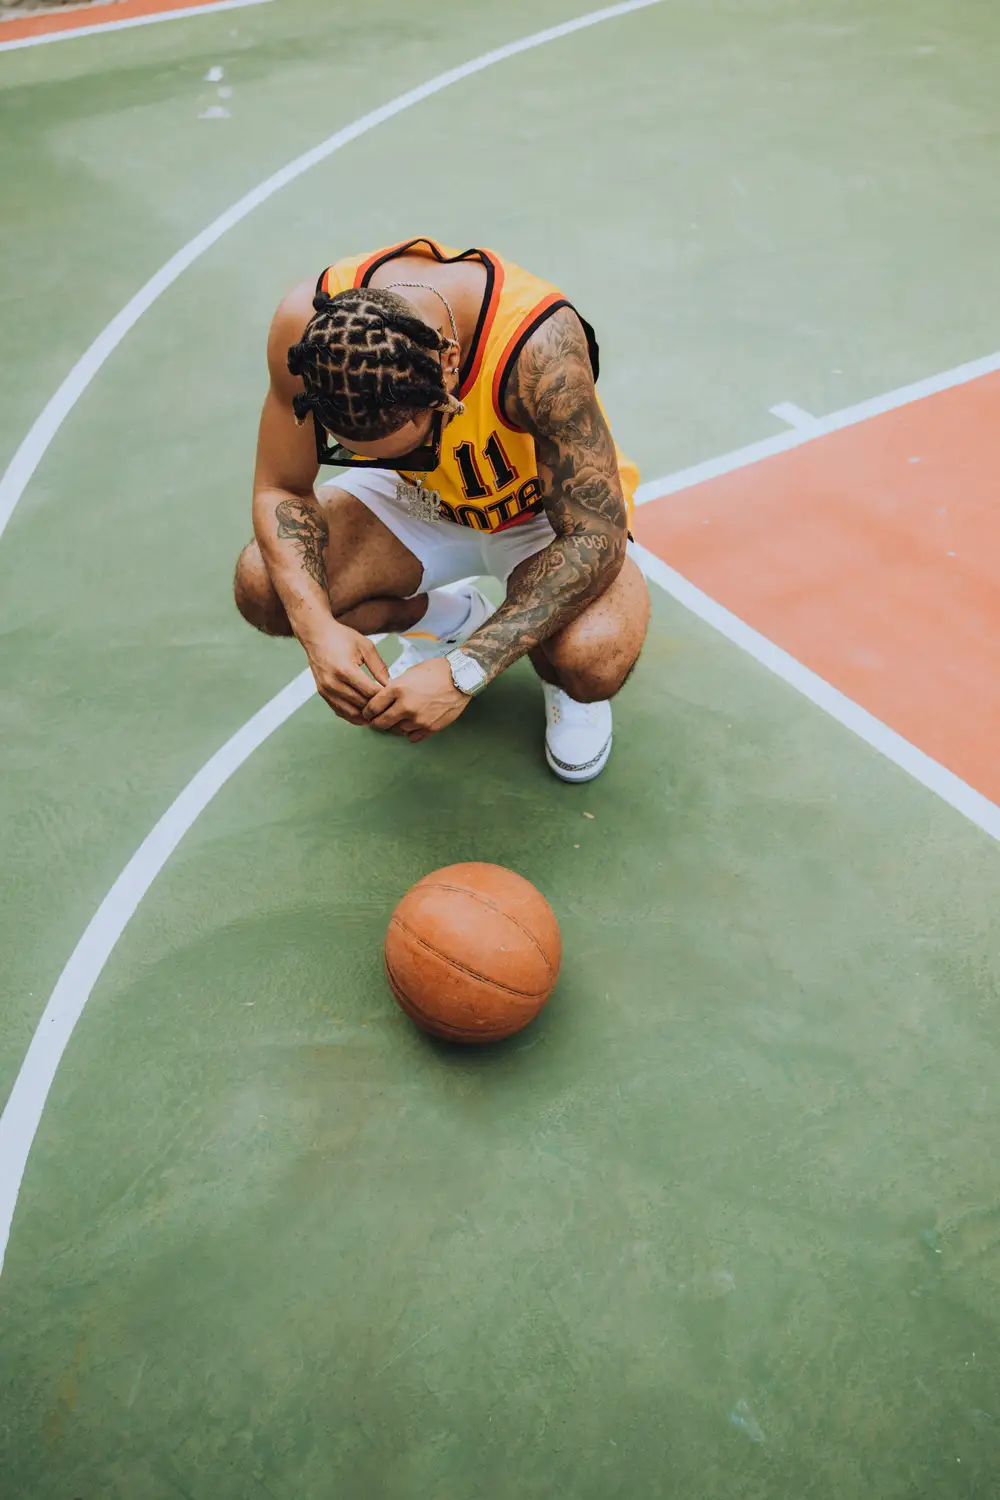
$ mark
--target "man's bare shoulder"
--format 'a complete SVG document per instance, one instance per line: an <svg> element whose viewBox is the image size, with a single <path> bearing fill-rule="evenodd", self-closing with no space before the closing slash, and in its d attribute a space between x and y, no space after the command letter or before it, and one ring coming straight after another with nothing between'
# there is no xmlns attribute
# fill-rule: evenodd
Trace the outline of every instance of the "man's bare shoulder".
<svg viewBox="0 0 1000 1500"><path fill-rule="evenodd" d="M301 381L287 370L287 354L289 347L300 340L306 326L313 314L313 298L315 294L315 281L301 281L283 297L273 317L268 337L267 356L272 387L290 400L292 394L301 389Z"/></svg>

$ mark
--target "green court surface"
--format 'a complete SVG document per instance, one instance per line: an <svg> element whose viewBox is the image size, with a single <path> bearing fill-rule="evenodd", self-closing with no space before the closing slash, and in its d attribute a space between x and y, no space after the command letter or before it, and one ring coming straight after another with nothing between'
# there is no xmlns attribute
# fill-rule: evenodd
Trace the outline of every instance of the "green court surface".
<svg viewBox="0 0 1000 1500"><path fill-rule="evenodd" d="M654 587L654 621L639 670L616 704L616 752L599 782L574 789L545 771L538 683L518 665L446 733L418 747L352 730L311 699L237 769L166 861L99 976L52 1085L20 1190L0 1285L0 1497L4 1500L920 1500L1000 1495L999 850L993 840ZM603 396L619 439L649 480L779 431L777 402L827 413L999 348L1000 12L983 4L839 0L668 0L555 39L450 85L361 136L260 204L167 288L88 384L39 464L0 542L1 1101L11 1091L56 980L102 900L156 821L213 753L305 665L299 647L249 632L230 602L231 567L249 532L249 487L269 317L284 288L342 255L417 234L491 247L563 285L600 334ZM69 368L149 276L245 192L344 125L451 67L583 12L568 0L406 4L274 3L0 54L0 459L5 465ZM381 971L381 941L392 905L428 869L468 858L510 865L547 893L564 930L564 974L539 1023L507 1044L470 1053L421 1040L392 1002ZM199 118L219 100L209 67L224 68L228 118Z"/></svg>

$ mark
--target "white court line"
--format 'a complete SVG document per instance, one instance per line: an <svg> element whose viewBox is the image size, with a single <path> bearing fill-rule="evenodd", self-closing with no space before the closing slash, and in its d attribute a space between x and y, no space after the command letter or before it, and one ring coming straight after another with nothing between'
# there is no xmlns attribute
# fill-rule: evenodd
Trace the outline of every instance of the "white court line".
<svg viewBox="0 0 1000 1500"><path fill-rule="evenodd" d="M82 1010L117 941L149 887L196 818L249 755L316 691L311 673L307 668L262 708L212 756L169 807L129 861L91 919L58 980L38 1024L0 1120L0 1271L26 1162L53 1079Z"/></svg>
<svg viewBox="0 0 1000 1500"><path fill-rule="evenodd" d="M551 27L495 49L443 73L366 114L290 162L236 202L167 261L112 320L79 359L29 430L0 481L0 536L34 472L62 424L106 360L137 321L177 278L223 235L283 187L364 134L416 104L462 80L514 56L606 21L659 4L664 0L627 0Z"/></svg>
<svg viewBox="0 0 1000 1500"><path fill-rule="evenodd" d="M791 430L750 444L711 460L696 464L663 478L644 483L636 490L635 503L642 504L675 493L815 439L945 390L1000 370L1000 352L997 352L814 420L811 426Z"/></svg>
<svg viewBox="0 0 1000 1500"><path fill-rule="evenodd" d="M130 17L115 21L111 20L86 26L72 27L8 41L0 41L0 53L81 37L117 31L200 15L216 13L270 2L267 0L213 0L213 3L143 16ZM0 37L4 34L0 25Z"/></svg>
<svg viewBox="0 0 1000 1500"><path fill-rule="evenodd" d="M270 701L207 762L169 808L111 888L70 957L45 1008L0 1121L0 1272L3 1266L13 1216L29 1153L61 1058L95 984L139 902L197 816L235 771L313 692L312 675L306 670ZM1000 841L999 808L710 598L639 544L632 547L643 573L683 605L937 795L990 836ZM690 486L692 469L649 482L647 500ZM698 467L713 474L735 469L734 454ZM760 444L739 450L750 464L760 455ZM924 391L926 381L908 389ZM887 410L884 397L873 404Z"/></svg>
<svg viewBox="0 0 1000 1500"><path fill-rule="evenodd" d="M643 573L689 610L927 788L990 836L1000 842L1000 808L959 778L707 595L655 555L637 543L631 548Z"/></svg>
<svg viewBox="0 0 1000 1500"><path fill-rule="evenodd" d="M812 428L817 420L814 416L795 404L787 401L776 404L768 409L770 413L794 428Z"/></svg>
<svg viewBox="0 0 1000 1500"><path fill-rule="evenodd" d="M51 1085L69 1039L102 968L143 894L195 817L247 756L310 694L310 675L304 672L267 705L214 756L173 803L105 897L67 963L46 1006L0 1121L0 1272L3 1264L24 1170ZM0 482L0 533L61 424L115 348L147 308L214 242L276 191L359 136L446 87L506 59L610 19L648 8L664 0L625 0L500 47L444 73L367 114L291 162L237 202L183 248L155 274L98 337L73 368L28 433ZM243 740L253 724L257 729Z"/></svg>
<svg viewBox="0 0 1000 1500"><path fill-rule="evenodd" d="M246 758L313 692L308 672L301 674L232 737L183 790L130 861L95 914L66 965L44 1011L0 1121L0 1270L26 1162L63 1052L100 973L141 898L196 817ZM116 346L147 308L218 238L281 187L369 129L445 87L503 59L601 21L655 4L662 0L629 0L506 46L431 80L350 125L263 182L190 242L143 287L78 362L31 429L0 483L0 532L62 422ZM1000 368L999 354L821 420L808 432L790 432L642 486L636 499L655 499L864 418ZM885 743L875 746L928 786L917 770L928 759L882 725ZM804 673L802 683L785 678L802 692L813 675L758 636L756 640L776 654L773 661L757 657L775 671L780 657ZM1000 833L979 820L973 800L966 805L944 798L996 838ZM686 603L712 604L694 589ZM670 591L689 585L673 574ZM821 697L806 693L829 712L834 711ZM729 616L748 636L756 634ZM843 700L867 721L871 717ZM899 755L919 757L910 764ZM814 679L832 695L837 691ZM971 800L980 795L965 787ZM938 766L942 779L952 775Z"/></svg>

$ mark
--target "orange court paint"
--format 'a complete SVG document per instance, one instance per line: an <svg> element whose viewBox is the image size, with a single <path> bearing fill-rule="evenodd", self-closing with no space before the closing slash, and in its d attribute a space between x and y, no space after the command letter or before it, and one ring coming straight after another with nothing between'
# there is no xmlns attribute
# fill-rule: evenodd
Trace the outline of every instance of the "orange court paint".
<svg viewBox="0 0 1000 1500"><path fill-rule="evenodd" d="M719 603L988 797L1000 803L1000 453L1000 373L992 373L940 392L644 505L636 512L634 527L638 540Z"/></svg>

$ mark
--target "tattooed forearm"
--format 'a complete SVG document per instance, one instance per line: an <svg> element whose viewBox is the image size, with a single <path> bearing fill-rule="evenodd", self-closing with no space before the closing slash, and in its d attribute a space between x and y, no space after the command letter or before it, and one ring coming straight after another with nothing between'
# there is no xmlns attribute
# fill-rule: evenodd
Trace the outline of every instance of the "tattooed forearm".
<svg viewBox="0 0 1000 1500"><path fill-rule="evenodd" d="M545 640L559 632L601 594L618 569L614 546L604 539L599 547L591 545L592 538L570 537L556 540L517 568L509 580L507 596L503 604L463 646L482 666L491 679Z"/></svg>
<svg viewBox="0 0 1000 1500"><path fill-rule="evenodd" d="M329 527L318 506L305 500L285 499L278 503L275 509L277 538L294 542L300 552L302 565L307 574L326 591L328 585L325 558L325 551L329 535Z"/></svg>
<svg viewBox="0 0 1000 1500"><path fill-rule="evenodd" d="M517 361L507 398L510 417L533 435L546 512L556 534L552 544L519 566L511 576L505 603L464 645L492 678L536 646L564 628L607 588L624 563L628 516L621 491L615 447L597 400L585 336L576 314L564 307L553 314L529 340Z"/></svg>

